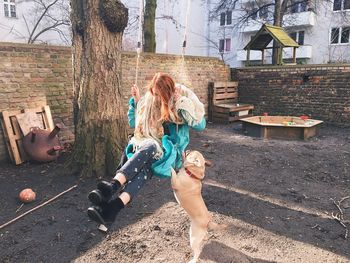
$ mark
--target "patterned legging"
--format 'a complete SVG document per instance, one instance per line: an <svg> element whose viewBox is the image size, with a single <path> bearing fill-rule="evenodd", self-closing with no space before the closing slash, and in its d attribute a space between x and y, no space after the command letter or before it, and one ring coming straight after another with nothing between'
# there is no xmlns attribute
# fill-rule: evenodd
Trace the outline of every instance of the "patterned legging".
<svg viewBox="0 0 350 263"><path fill-rule="evenodd" d="M147 142L138 149L131 158L126 161L126 162L117 172L124 174L127 180L127 183L122 191L129 193L132 198L136 196L141 188L144 186L148 179L152 178L152 173L150 170L152 164L156 161L155 157L157 150L156 144L153 142Z"/></svg>

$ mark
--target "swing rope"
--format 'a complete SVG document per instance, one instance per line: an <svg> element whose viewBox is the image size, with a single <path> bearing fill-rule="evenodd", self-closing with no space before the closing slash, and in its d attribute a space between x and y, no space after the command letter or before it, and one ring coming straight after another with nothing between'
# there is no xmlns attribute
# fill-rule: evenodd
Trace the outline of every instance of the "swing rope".
<svg viewBox="0 0 350 263"><path fill-rule="evenodd" d="M143 47L143 27L144 9L144 0L139 0L139 13L138 38L137 46L136 50L137 54L136 62L135 79L135 85L137 85L138 79L139 63L140 59L140 55L142 51Z"/></svg>
<svg viewBox="0 0 350 263"><path fill-rule="evenodd" d="M191 0L187 0L187 8L185 22L185 26L184 39L182 47L182 56L186 55L185 54L185 51L187 43L187 34L188 22L188 18L190 13L191 5Z"/></svg>

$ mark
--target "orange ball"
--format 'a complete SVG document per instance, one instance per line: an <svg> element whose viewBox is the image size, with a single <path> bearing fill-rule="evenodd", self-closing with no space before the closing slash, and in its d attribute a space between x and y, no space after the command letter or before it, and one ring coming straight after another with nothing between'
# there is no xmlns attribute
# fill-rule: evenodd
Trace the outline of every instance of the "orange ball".
<svg viewBox="0 0 350 263"><path fill-rule="evenodd" d="M36 196L36 194L32 189L28 188L27 188L23 190L22 190L19 195L19 199L24 203L29 203L35 200Z"/></svg>

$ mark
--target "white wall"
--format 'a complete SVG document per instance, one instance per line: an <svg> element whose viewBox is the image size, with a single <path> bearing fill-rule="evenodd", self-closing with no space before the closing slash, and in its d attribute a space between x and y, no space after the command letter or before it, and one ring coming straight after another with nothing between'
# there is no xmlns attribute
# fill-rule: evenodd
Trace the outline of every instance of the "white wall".
<svg viewBox="0 0 350 263"><path fill-rule="evenodd" d="M190 2L190 9L188 17L187 30L187 39L185 53L187 55L206 56L207 51L206 38L207 27L206 26L207 11L205 3L201 0L166 0L162 1L158 1L156 16L156 53L175 54L181 54L185 31L187 8L188 3ZM138 30L137 23L135 23L126 29L124 37L125 39L124 44L127 49L135 49L136 47ZM132 0L128 1L124 0L123 2L129 9L129 21L134 21L135 17L139 15L139 0ZM174 20L164 18L171 16Z"/></svg>
<svg viewBox="0 0 350 263"><path fill-rule="evenodd" d="M30 34L28 31L25 20L26 20L28 25L29 29L32 29L40 14L36 10L35 6L32 1L23 1L25 0L16 1L16 9L17 17L13 18L5 17L4 10L4 4L3 0L0 0L0 41L5 42L12 42L27 43ZM37 43L44 43L56 45L65 45L68 43L63 39L62 39L58 33L54 31L47 31L40 36L37 40ZM70 38L70 28L63 26L59 28L65 32L65 34ZM38 26L38 32L42 29L45 24ZM54 13L60 12L60 10L55 10ZM69 1L67 0L61 0L64 1Z"/></svg>

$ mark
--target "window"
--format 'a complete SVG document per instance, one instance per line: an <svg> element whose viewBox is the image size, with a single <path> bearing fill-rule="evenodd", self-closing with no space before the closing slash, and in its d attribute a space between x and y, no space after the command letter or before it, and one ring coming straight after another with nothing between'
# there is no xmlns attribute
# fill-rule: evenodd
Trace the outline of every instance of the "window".
<svg viewBox="0 0 350 263"><path fill-rule="evenodd" d="M307 1L305 0L303 2L297 1L292 1L291 8L290 6L291 13L298 13L307 11Z"/></svg>
<svg viewBox="0 0 350 263"><path fill-rule="evenodd" d="M349 37L350 31L350 27L344 27L343 29L342 27L341 39L341 43L349 43Z"/></svg>
<svg viewBox="0 0 350 263"><path fill-rule="evenodd" d="M266 6L262 7L259 11L259 17L262 19L267 19L268 17L268 8L269 7Z"/></svg>
<svg viewBox="0 0 350 263"><path fill-rule="evenodd" d="M350 0L334 0L333 5L333 11L348 10L350 10Z"/></svg>
<svg viewBox="0 0 350 263"><path fill-rule="evenodd" d="M298 13L298 4L294 3L292 3L291 9L291 13Z"/></svg>
<svg viewBox="0 0 350 263"><path fill-rule="evenodd" d="M336 11L341 10L341 2L343 1L339 0L334 0L333 7L333 11Z"/></svg>
<svg viewBox="0 0 350 263"><path fill-rule="evenodd" d="M220 26L226 25L225 24L225 13L221 13L220 18Z"/></svg>
<svg viewBox="0 0 350 263"><path fill-rule="evenodd" d="M307 1L303 1L305 2L299 3L299 12L303 12L307 11Z"/></svg>
<svg viewBox="0 0 350 263"><path fill-rule="evenodd" d="M231 52L231 39L225 39L225 51L229 52L230 50Z"/></svg>
<svg viewBox="0 0 350 263"><path fill-rule="evenodd" d="M297 41L297 32L293 32L289 34L291 38L295 41Z"/></svg>
<svg viewBox="0 0 350 263"><path fill-rule="evenodd" d="M293 32L289 34L292 39L296 41L299 45L304 45L304 35L305 35L304 31L300 31L296 32Z"/></svg>
<svg viewBox="0 0 350 263"><path fill-rule="evenodd" d="M333 44L346 44L350 43L350 26L346 26L348 27L332 28L331 30L330 43Z"/></svg>
<svg viewBox="0 0 350 263"><path fill-rule="evenodd" d="M15 0L3 0L4 2L4 13L5 17L16 17L16 5Z"/></svg>
<svg viewBox="0 0 350 263"><path fill-rule="evenodd" d="M225 44L224 39L220 39L219 42L219 52L224 52L224 46Z"/></svg>
<svg viewBox="0 0 350 263"><path fill-rule="evenodd" d="M232 23L232 11L227 11L220 14L220 26L229 25L233 24Z"/></svg>
<svg viewBox="0 0 350 263"><path fill-rule="evenodd" d="M269 7L265 5L259 6L258 6L254 3L250 2L245 8L246 8L249 15L248 18L252 19L253 20L267 20L269 17Z"/></svg>
<svg viewBox="0 0 350 263"><path fill-rule="evenodd" d="M299 32L298 37L298 44L300 45L304 45L304 34L305 36L304 31L299 31L298 34Z"/></svg>
<svg viewBox="0 0 350 263"><path fill-rule="evenodd" d="M343 9L346 10L350 10L350 0L344 0Z"/></svg>
<svg viewBox="0 0 350 263"><path fill-rule="evenodd" d="M231 39L229 38L225 39L220 39L219 42L219 52L222 53L231 51Z"/></svg>
<svg viewBox="0 0 350 263"><path fill-rule="evenodd" d="M227 25L231 25L232 23L232 11L227 11L226 13L227 19L226 25L227 23Z"/></svg>
<svg viewBox="0 0 350 263"><path fill-rule="evenodd" d="M339 34L340 28L332 28L331 33L331 44L337 44L339 41Z"/></svg>

